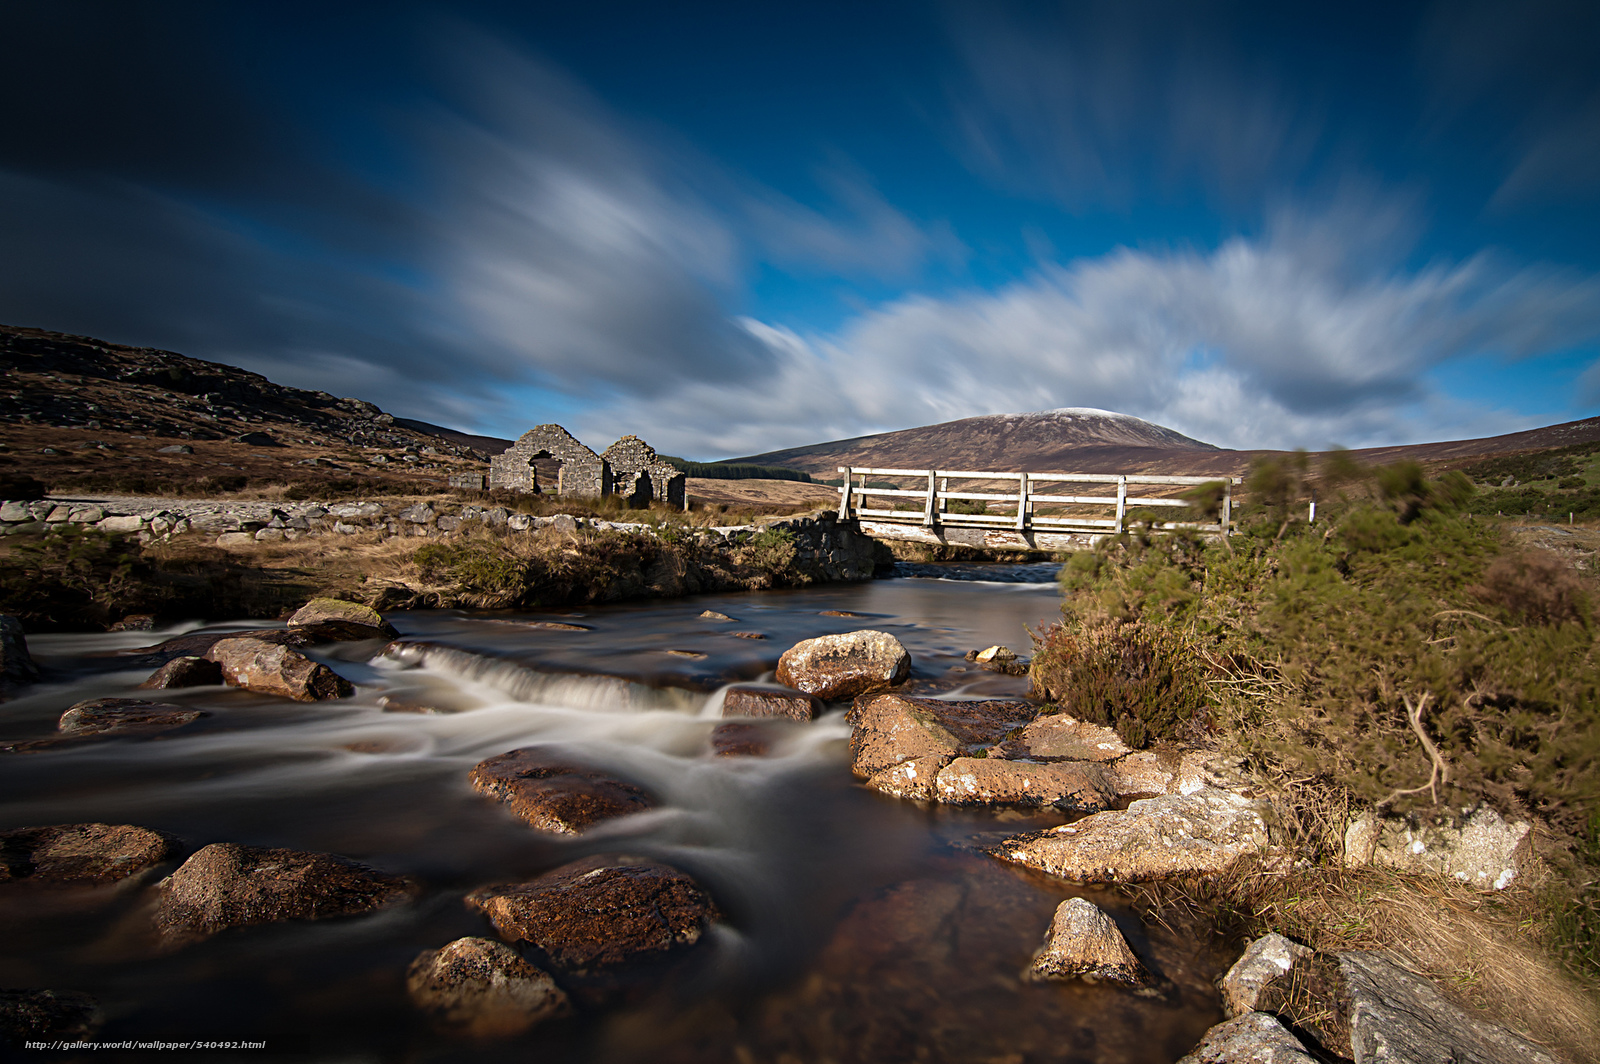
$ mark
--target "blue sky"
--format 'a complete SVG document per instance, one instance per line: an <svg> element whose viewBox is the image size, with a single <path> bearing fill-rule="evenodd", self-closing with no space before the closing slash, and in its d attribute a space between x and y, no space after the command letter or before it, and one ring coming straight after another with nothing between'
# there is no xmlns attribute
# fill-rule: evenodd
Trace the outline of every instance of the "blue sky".
<svg viewBox="0 0 1600 1064"><path fill-rule="evenodd" d="M1592 4L964 4L125 4L15 1L0 9L0 33L16 45L0 80L0 319L238 363L287 383L366 398L395 413L505 436L553 419L597 445L634 431L668 452L711 459L988 413L1090 405L1138 415L1225 447L1359 446L1485 435L1590 416L1600 408L1600 9Z"/></svg>

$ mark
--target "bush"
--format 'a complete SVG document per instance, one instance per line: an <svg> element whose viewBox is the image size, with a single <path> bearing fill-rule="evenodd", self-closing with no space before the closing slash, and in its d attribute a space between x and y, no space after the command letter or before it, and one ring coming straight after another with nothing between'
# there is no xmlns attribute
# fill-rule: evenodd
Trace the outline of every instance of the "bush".
<svg viewBox="0 0 1600 1064"><path fill-rule="evenodd" d="M1060 624L1049 627L1037 640L1030 671L1034 697L1048 699L1061 710L1081 720L1114 727L1129 747L1143 748L1158 740L1195 740L1208 729L1206 688L1195 657L1174 633L1158 627L1137 623L1100 625L1074 631Z"/></svg>

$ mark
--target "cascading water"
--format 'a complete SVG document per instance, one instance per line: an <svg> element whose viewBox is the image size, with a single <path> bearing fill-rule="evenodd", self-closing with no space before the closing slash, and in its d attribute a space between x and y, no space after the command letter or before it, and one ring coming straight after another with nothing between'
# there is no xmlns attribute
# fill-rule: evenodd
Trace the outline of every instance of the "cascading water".
<svg viewBox="0 0 1600 1064"><path fill-rule="evenodd" d="M1016 697L1027 681L975 669L962 655L997 642L1026 651L1026 626L1055 616L1059 597L1051 584L976 581L969 566L954 579L895 579L854 586L696 598L535 616L444 612L394 615L401 641L335 644L310 651L359 686L355 698L304 705L221 687L156 693L210 714L175 733L0 755L0 828L90 821L137 824L179 836L188 851L219 840L335 853L420 880L426 889L415 902L368 916L237 928L170 954L152 955L145 937L150 881L69 889L0 884L0 985L88 991L103 1004L101 1038L271 1039L321 1060L501 1059L655 1061L840 1060L1152 1061L1176 1059L1217 1016L1211 986L1219 958L1160 927L1142 931L1112 892L1080 889L997 865L964 846L977 835L1057 823L1061 816L923 809L862 790L851 777L842 707L809 724L781 724L768 757L713 757L710 741L726 683L763 679L783 650L802 638L868 627L892 632L912 652L917 693ZM403 972L413 956L464 935L494 935L461 897L482 884L516 882L590 853L649 856L689 872L710 891L727 919L656 987L505 1042L468 1047L435 1034L406 1001ZM535 745L642 786L658 800L652 811L603 823L577 838L541 835L468 787L467 772L484 757ZM1119 917L1165 978L1150 997L1100 986L1027 984L1018 979L1060 899L1086 893ZM150 672L106 653L155 642L169 633L35 636L31 643L50 680L0 707L0 740L45 737L70 703L93 697L150 697L136 686Z"/></svg>

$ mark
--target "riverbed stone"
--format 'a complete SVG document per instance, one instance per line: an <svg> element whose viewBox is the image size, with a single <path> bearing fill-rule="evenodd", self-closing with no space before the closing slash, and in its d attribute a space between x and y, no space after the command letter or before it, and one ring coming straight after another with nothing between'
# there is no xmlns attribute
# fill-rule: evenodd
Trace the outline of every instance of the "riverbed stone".
<svg viewBox="0 0 1600 1064"><path fill-rule="evenodd" d="M1268 1003L1268 989L1291 977L1297 967L1304 970L1315 955L1315 951L1276 933L1268 933L1249 943L1238 960L1230 968L1221 981L1224 1010L1231 1017L1258 1011L1277 1011Z"/></svg>
<svg viewBox="0 0 1600 1064"><path fill-rule="evenodd" d="M1318 1064L1318 1060L1306 1048L1277 1018L1266 1013L1254 1012L1226 1021L1209 1029L1195 1050L1180 1059L1178 1064Z"/></svg>
<svg viewBox="0 0 1600 1064"><path fill-rule="evenodd" d="M578 834L598 822L651 809L654 803L646 790L593 769L575 765L538 748L522 748L486 759L473 768L469 778L474 790L505 802L513 813L535 828L557 834Z"/></svg>
<svg viewBox="0 0 1600 1064"><path fill-rule="evenodd" d="M820 700L803 692L752 686L735 685L725 690L722 717L782 718L805 722L815 719L823 710Z"/></svg>
<svg viewBox="0 0 1600 1064"><path fill-rule="evenodd" d="M885 690L903 683L909 675L911 662L909 653L901 643L887 632L864 630L803 640L780 656L776 674L778 682L828 701L852 699L860 695Z"/></svg>
<svg viewBox="0 0 1600 1064"><path fill-rule="evenodd" d="M173 857L178 842L162 833L134 825L81 823L19 828L0 833L0 881L28 880L33 882L100 883L118 881Z"/></svg>
<svg viewBox="0 0 1600 1064"><path fill-rule="evenodd" d="M1108 808L1117 801L1116 790L1102 766L1092 762L1033 763L992 758L959 757L939 769L935 785L935 800L952 805L1002 805L1034 808L1051 807L1070 812L1095 812Z"/></svg>
<svg viewBox="0 0 1600 1064"><path fill-rule="evenodd" d="M1006 757L1036 760L1076 760L1100 762L1111 762L1127 756L1132 752L1121 740L1114 729L1081 721L1061 712L1039 716L1002 744L1002 751Z"/></svg>
<svg viewBox="0 0 1600 1064"><path fill-rule="evenodd" d="M343 627L371 629L373 634L359 637L372 638L382 637L392 639L398 637L399 632L374 609L364 604L327 597L312 598L286 621L289 627L324 626L329 622L337 622Z"/></svg>
<svg viewBox="0 0 1600 1064"><path fill-rule="evenodd" d="M26 1041L51 1041L63 1039L79 1039L93 1033L102 1023L97 1000L90 995L79 991L41 989L0 989L0 1042L11 1041L15 1047Z"/></svg>
<svg viewBox="0 0 1600 1064"><path fill-rule="evenodd" d="M1138 987L1149 981L1148 973L1112 919L1092 902L1080 897L1067 899L1057 907L1042 947L1038 950L1023 977L1030 981L1056 981L1080 978L1089 983L1105 981L1128 987Z"/></svg>
<svg viewBox="0 0 1600 1064"><path fill-rule="evenodd" d="M1352 818L1345 836L1345 863L1349 866L1371 864L1413 874L1429 874L1452 878L1480 890L1503 889L1515 880L1531 856L1531 823L1518 819L1509 820L1487 805L1480 804L1438 824L1402 817L1379 818L1369 811Z"/></svg>
<svg viewBox="0 0 1600 1064"><path fill-rule="evenodd" d="M236 636L217 641L206 653L206 658L220 664L225 682L234 686L304 702L322 701L347 697L354 693L354 686L325 665L311 660L293 648L251 636Z"/></svg>
<svg viewBox="0 0 1600 1064"><path fill-rule="evenodd" d="M1190 795L1173 795L1133 801L1126 810L1105 810L1066 825L1042 831L1019 834L986 849L995 857L1079 882L1138 882L1177 876L1220 874L1244 858L1270 852L1267 803L1227 791L1207 788Z"/></svg>
<svg viewBox="0 0 1600 1064"><path fill-rule="evenodd" d="M858 697L851 709L853 772L871 787L893 796L935 801L935 780L941 768L958 757L985 749L1037 714L1037 706L1018 700L969 700L918 698L889 694Z"/></svg>
<svg viewBox="0 0 1600 1064"><path fill-rule="evenodd" d="M182 655L165 663L140 685L140 689L163 689L219 685L224 683L222 671L219 664L204 657L192 655Z"/></svg>
<svg viewBox="0 0 1600 1064"><path fill-rule="evenodd" d="M135 699L102 698L82 701L68 708L58 720L58 731L65 735L79 737L120 733L153 733L181 727L209 714L205 711L172 704Z"/></svg>
<svg viewBox="0 0 1600 1064"><path fill-rule="evenodd" d="M505 1038L523 1033L545 1021L571 1014L571 1003L549 974L531 964L503 943L480 937L464 937L435 950L424 951L413 960L406 972L407 993L415 1006L429 1016L435 1028L445 1034L481 1040Z"/></svg>
<svg viewBox="0 0 1600 1064"><path fill-rule="evenodd" d="M162 883L154 917L155 928L165 943L172 946L205 938L231 927L294 920L311 920L369 912L401 902L415 892L415 884L407 878L386 873L333 854L248 846L232 843L214 843L199 850Z"/></svg>
<svg viewBox="0 0 1600 1064"><path fill-rule="evenodd" d="M468 895L467 902L487 915L502 938L512 942L527 942L539 949L556 969L580 975L634 964L698 942L719 913L710 896L689 876L667 865L624 856L606 855L588 858L560 867L528 883L488 887Z"/></svg>
<svg viewBox="0 0 1600 1064"><path fill-rule="evenodd" d="M23 627L20 621L10 615L0 615L0 701L8 692L38 682L41 673L29 652Z"/></svg>
<svg viewBox="0 0 1600 1064"><path fill-rule="evenodd" d="M752 756L760 757L769 754L775 738L770 729L757 722L726 721L717 725L711 733L710 740L714 754L719 757Z"/></svg>

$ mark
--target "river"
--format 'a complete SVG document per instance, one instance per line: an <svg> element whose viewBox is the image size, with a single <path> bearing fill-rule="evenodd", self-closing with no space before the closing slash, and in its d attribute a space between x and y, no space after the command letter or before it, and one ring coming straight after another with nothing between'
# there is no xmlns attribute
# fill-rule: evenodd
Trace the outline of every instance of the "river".
<svg viewBox="0 0 1600 1064"><path fill-rule="evenodd" d="M337 644L310 652L359 685L351 700L303 705L227 688L188 688L167 698L212 714L168 737L103 741L0 758L0 828L88 821L138 824L177 835L190 850L215 841L333 852L424 883L419 900L369 916L238 928L165 956L151 953L145 933L151 881L93 888L0 890L0 986L85 990L99 999L106 1019L97 1038L258 1039L326 1061L808 1061L1173 1062L1220 1016L1212 983L1225 963L1214 946L1139 920L1120 896L1012 869L973 852L971 844L999 833L1060 823L1060 816L921 808L861 789L851 777L843 711L787 727L770 757L713 757L709 743L725 683L769 677L779 652L802 638L869 627L893 633L913 654L912 692L950 696L1021 696L1026 681L977 670L963 654L998 642L1026 650L1026 629L1056 617L1059 599L1046 567L912 567L870 583L523 614L440 611L391 614L402 636L434 645L418 667L379 657L380 642ZM692 873L715 898L727 918L669 974L628 997L498 1044L468 1046L436 1035L406 1001L403 972L417 952L493 930L461 897L482 884L517 881L596 852L648 855ZM570 838L543 837L467 787L467 772L484 757L539 743L648 788L659 807ZM149 670L108 669L106 655L200 626L162 632L34 636L29 643L51 680L0 706L0 739L44 737L67 705L92 697L133 697ZM1110 911L1163 980L1144 994L1080 983L1037 985L1019 979L1060 900L1083 894ZM526 621L560 622L576 630L532 627Z"/></svg>

